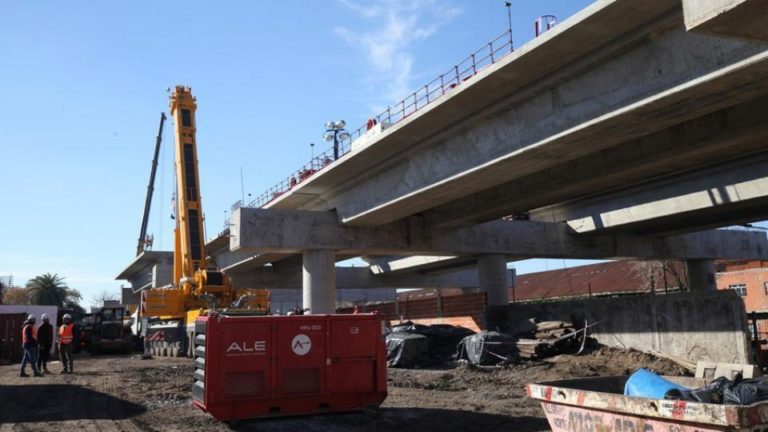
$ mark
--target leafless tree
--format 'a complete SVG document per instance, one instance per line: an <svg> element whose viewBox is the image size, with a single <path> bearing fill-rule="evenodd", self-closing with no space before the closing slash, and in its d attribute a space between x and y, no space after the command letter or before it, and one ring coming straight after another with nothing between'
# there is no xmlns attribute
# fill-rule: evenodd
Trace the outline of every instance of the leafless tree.
<svg viewBox="0 0 768 432"><path fill-rule="evenodd" d="M105 301L112 301L118 299L118 295L116 292L108 290L109 289L104 289L91 297L92 306L101 307Z"/></svg>
<svg viewBox="0 0 768 432"><path fill-rule="evenodd" d="M646 260L633 262L633 269L639 276L641 280L640 290L654 293L663 290L672 290L679 291L686 290L689 285L688 275L684 263L676 260Z"/></svg>

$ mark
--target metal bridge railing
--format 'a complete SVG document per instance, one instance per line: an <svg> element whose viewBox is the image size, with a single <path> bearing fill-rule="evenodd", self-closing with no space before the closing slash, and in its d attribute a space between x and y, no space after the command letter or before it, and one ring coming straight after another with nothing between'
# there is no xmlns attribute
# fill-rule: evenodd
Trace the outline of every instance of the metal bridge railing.
<svg viewBox="0 0 768 432"><path fill-rule="evenodd" d="M438 77L421 87L396 104L388 106L386 110L371 118L380 124L387 124L392 125L404 119L436 101L476 75L481 70L495 63L513 51L511 31L507 30ZM260 208L288 191L334 162L332 147L314 158L290 176L273 186L250 202L247 207ZM366 133L369 128L367 123L350 133L350 139L339 142L339 157L347 154L351 149L351 143Z"/></svg>

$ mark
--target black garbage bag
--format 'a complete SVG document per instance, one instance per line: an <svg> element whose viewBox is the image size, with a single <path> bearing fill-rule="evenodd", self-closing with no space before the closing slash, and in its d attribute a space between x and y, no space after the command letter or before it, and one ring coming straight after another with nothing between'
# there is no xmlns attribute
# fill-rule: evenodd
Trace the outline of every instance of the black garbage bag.
<svg viewBox="0 0 768 432"><path fill-rule="evenodd" d="M738 405L748 405L762 401L768 400L768 377L761 377L759 378L742 380L737 382L733 382L724 386L723 393L723 401L725 404Z"/></svg>
<svg viewBox="0 0 768 432"><path fill-rule="evenodd" d="M475 365L496 365L509 363L515 361L518 357L516 343L513 338L505 334L493 331L484 331L470 336L465 337L457 347L456 359L464 359Z"/></svg>
<svg viewBox="0 0 768 432"><path fill-rule="evenodd" d="M431 358L429 348L429 342L426 336L422 335L400 332L393 332L385 336L387 351L387 363L389 367L408 368L423 366L431 363Z"/></svg>
<svg viewBox="0 0 768 432"><path fill-rule="evenodd" d="M752 379L742 380L740 374L732 381L724 377L720 377L712 381L706 386L682 393L678 398L695 402L736 405L748 405L763 401L768 400L768 377L763 377Z"/></svg>
<svg viewBox="0 0 768 432"><path fill-rule="evenodd" d="M666 398L669 399L678 399L695 402L718 404L722 404L724 391L726 386L733 383L725 377L719 377L703 387L687 391L667 393Z"/></svg>
<svg viewBox="0 0 768 432"><path fill-rule="evenodd" d="M412 321L407 321L395 326L392 326L391 331L393 333L405 332L409 332L409 330L413 329L415 325Z"/></svg>

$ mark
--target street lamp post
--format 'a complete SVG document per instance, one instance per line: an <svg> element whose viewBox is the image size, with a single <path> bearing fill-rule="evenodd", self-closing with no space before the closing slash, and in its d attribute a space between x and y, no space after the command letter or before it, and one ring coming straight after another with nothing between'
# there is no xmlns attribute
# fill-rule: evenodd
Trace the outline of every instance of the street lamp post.
<svg viewBox="0 0 768 432"><path fill-rule="evenodd" d="M505 1L505 6L507 9L510 37L510 51L514 51L513 40L512 26L511 9L512 3L509 1Z"/></svg>
<svg viewBox="0 0 768 432"><path fill-rule="evenodd" d="M345 120L340 120L336 121L330 121L325 124L326 130L322 138L327 142L333 142L334 146L334 160L337 160L339 156L339 142L350 138L350 134L344 129L346 125Z"/></svg>

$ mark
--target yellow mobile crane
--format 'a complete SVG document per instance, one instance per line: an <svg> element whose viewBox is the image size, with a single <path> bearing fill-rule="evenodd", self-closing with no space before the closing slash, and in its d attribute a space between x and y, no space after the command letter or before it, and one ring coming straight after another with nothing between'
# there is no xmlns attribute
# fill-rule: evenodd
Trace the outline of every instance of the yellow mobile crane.
<svg viewBox="0 0 768 432"><path fill-rule="evenodd" d="M267 314L269 310L269 289L233 289L229 279L216 266L212 259L206 255L202 205L200 195L196 135L196 101L188 87L176 86L170 100L170 114L174 121L174 140L177 189L176 194L176 221L174 255L174 272L171 286L145 291L142 298L143 316L156 316L157 320L149 324L146 337L151 354L177 356L186 353L191 356L194 337L194 320L206 309L224 308L232 312L240 310L250 314Z"/></svg>

